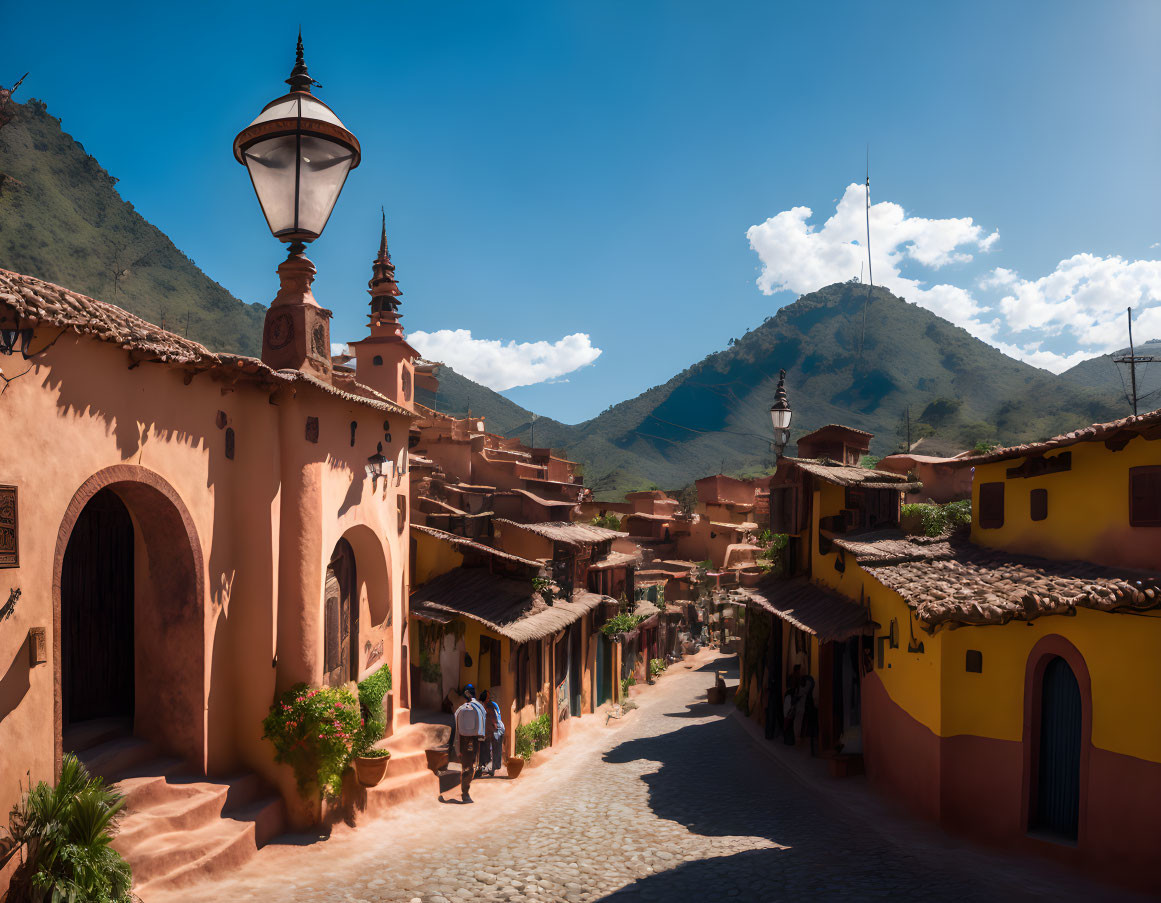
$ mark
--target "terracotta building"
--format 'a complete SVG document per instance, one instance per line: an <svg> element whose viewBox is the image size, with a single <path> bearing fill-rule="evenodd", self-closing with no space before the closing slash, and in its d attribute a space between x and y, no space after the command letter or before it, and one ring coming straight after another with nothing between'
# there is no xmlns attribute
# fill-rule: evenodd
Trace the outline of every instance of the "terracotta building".
<svg viewBox="0 0 1161 903"><path fill-rule="evenodd" d="M329 316L309 291L314 268L300 255L279 267L283 285L268 314L262 360L216 353L101 301L25 276L0 270L0 364L5 382L0 400L8 440L0 444L0 592L9 603L0 622L0 808L10 809L27 779L52 781L64 751L78 751L93 770L115 780L132 770L135 786L150 782L150 794L130 797L127 826L139 811L190 796L190 776L202 778L204 821L180 826L157 820L149 833L124 831L119 841L139 884L180 879L184 863L211 864L216 852L251 850L286 823L316 822L324 813L298 796L288 767L276 765L260 724L276 693L298 682L340 684L389 666L396 680L385 704L396 736L408 724L407 603L409 352L396 333L385 337L396 375L372 390L329 359ZM385 245L372 280L372 340L379 338L390 313L377 288Z"/></svg>

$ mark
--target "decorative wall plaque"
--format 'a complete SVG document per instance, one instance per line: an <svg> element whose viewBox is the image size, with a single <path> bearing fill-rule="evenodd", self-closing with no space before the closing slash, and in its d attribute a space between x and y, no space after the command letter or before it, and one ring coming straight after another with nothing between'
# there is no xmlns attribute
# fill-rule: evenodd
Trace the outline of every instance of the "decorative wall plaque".
<svg viewBox="0 0 1161 903"><path fill-rule="evenodd" d="M292 339L294 334L293 322L288 314L283 313L269 320L267 328L267 344L274 349L280 349L288 345Z"/></svg>
<svg viewBox="0 0 1161 903"><path fill-rule="evenodd" d="M18 522L18 505L17 490L15 486L0 485L0 568L13 568L19 566Z"/></svg>

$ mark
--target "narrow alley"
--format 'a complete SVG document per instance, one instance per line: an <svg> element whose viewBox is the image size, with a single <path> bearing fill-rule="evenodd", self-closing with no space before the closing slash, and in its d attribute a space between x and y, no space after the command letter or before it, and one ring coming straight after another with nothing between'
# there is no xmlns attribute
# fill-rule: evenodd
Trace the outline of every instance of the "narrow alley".
<svg viewBox="0 0 1161 903"><path fill-rule="evenodd" d="M558 755L514 781L481 779L473 784L474 803L422 801L354 831L341 831L327 841L292 835L273 842L227 880L148 898L145 903L198 899L368 903L459 903L469 901L723 900L872 899L901 898L910 900L1127 899L1127 894L1093 885L1071 873L1040 863L1013 860L950 839L935 829L879 810L874 799L852 809L780 762L786 750L765 750L730 705L710 706L704 699L715 667L732 667L736 660L705 653L674 668L638 698L640 708L606 727L602 715L588 718Z"/></svg>

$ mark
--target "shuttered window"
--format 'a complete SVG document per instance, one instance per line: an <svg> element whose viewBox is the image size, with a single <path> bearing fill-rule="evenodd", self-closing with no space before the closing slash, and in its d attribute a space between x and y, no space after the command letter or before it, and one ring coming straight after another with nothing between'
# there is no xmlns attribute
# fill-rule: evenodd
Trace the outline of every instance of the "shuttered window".
<svg viewBox="0 0 1161 903"><path fill-rule="evenodd" d="M1155 527L1161 525L1161 466L1142 466L1129 469L1130 521L1131 526Z"/></svg>
<svg viewBox="0 0 1161 903"><path fill-rule="evenodd" d="M979 494L979 509L978 522L980 527L984 529L991 529L1003 527L1004 521L1004 493L1005 485L1002 481L981 484Z"/></svg>
<svg viewBox="0 0 1161 903"><path fill-rule="evenodd" d="M1041 521L1046 519L1048 515L1048 499L1047 490L1043 488L1039 488L1031 491L1030 496L1030 516L1033 521Z"/></svg>

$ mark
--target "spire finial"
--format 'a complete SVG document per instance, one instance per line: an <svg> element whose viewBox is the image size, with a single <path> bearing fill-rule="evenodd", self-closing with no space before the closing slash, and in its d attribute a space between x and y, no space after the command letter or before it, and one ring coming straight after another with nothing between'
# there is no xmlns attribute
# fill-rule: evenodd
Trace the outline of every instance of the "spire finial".
<svg viewBox="0 0 1161 903"><path fill-rule="evenodd" d="M381 206L381 236L378 256L373 262L373 275L368 284L372 298L372 317L378 317L386 314L393 315L397 314L401 292L395 279L395 266L391 259L387 241L386 231L385 210Z"/></svg>
<svg viewBox="0 0 1161 903"><path fill-rule="evenodd" d="M299 29L296 52L296 61L290 76L286 81L293 92L311 93L311 85L322 87L309 74L304 58L304 51L301 30L301 26Z"/></svg>

